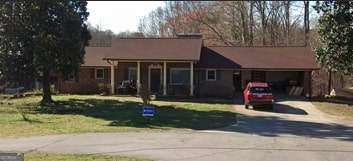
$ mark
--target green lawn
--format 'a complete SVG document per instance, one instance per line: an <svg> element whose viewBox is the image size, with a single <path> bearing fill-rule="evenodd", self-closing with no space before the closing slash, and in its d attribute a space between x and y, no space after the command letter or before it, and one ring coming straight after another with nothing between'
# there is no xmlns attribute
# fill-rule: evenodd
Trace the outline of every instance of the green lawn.
<svg viewBox="0 0 353 161"><path fill-rule="evenodd" d="M313 102L314 105L320 110L328 114L338 116L342 118L347 119L353 120L353 105L346 104L342 103L338 103L320 102Z"/></svg>
<svg viewBox="0 0 353 161"><path fill-rule="evenodd" d="M59 95L53 97L56 103L51 107L47 107L39 106L40 96L27 97L18 99L0 99L0 133L0 137L13 137L71 133L96 132L119 132L142 131L188 130L193 129L209 129L218 128L230 125L236 121L236 115L233 110L231 101L219 100L193 100L165 99L161 101L151 101L157 108L157 113L155 117L151 118L142 118L141 98L131 97L85 95ZM24 121L17 109L26 109L21 111L26 111L29 121Z"/></svg>
<svg viewBox="0 0 353 161"><path fill-rule="evenodd" d="M150 161L152 160L134 158L130 157L113 156L99 155L78 155L58 154L51 154L33 153L28 153L30 154L25 154L25 160L28 161Z"/></svg>

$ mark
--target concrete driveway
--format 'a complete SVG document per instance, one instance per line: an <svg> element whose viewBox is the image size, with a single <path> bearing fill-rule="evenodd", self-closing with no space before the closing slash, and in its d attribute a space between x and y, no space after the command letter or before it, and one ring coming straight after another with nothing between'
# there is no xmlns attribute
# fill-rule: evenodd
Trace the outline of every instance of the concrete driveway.
<svg viewBox="0 0 353 161"><path fill-rule="evenodd" d="M72 135L64 135L48 136L14 139L0 139L0 151L35 151L55 153L72 153L122 155L143 157L163 161L249 161L281 161L285 160L292 161L320 161L324 160L333 161L350 161L353 157L353 128L349 125L341 124L335 120L328 118L321 112L316 110L310 102L296 101L288 101L284 100L278 102L274 111L258 110L246 110L240 105L234 105L234 107L241 115L239 118L238 123L226 128L216 130L185 132L141 133L95 133Z"/></svg>
<svg viewBox="0 0 353 161"><path fill-rule="evenodd" d="M234 105L237 112L241 114L237 125L223 129L226 131L230 131L242 133L246 133L263 136L273 136L271 137L279 136L302 137L330 139L346 140L353 141L353 125L346 122L343 122L318 110L312 103L304 100L296 99L289 100L283 99L275 102L273 111L265 107L257 107L249 109L245 109L243 105L239 103Z"/></svg>

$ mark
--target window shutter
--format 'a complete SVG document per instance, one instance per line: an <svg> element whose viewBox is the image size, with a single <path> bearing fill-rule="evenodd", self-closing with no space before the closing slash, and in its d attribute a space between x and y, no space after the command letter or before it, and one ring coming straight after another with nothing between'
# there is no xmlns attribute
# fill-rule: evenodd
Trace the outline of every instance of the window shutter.
<svg viewBox="0 0 353 161"><path fill-rule="evenodd" d="M128 72L129 72L128 68L125 68L124 72L125 70L124 75L124 80L128 80Z"/></svg>
<svg viewBox="0 0 353 161"><path fill-rule="evenodd" d="M75 81L75 82L79 82L79 76L80 70L79 69L75 71L74 73L75 77L74 75Z"/></svg>
<svg viewBox="0 0 353 161"><path fill-rule="evenodd" d="M90 68L90 77L91 79L95 79L95 68Z"/></svg>
<svg viewBox="0 0 353 161"><path fill-rule="evenodd" d="M63 78L66 82L68 79L68 74L64 73L62 74L63 76Z"/></svg>
<svg viewBox="0 0 353 161"><path fill-rule="evenodd" d="M203 81L206 80L206 70L202 70L204 69L200 70L201 75L200 73L201 77L201 79L199 79Z"/></svg>
<svg viewBox="0 0 353 161"><path fill-rule="evenodd" d="M110 75L109 74L109 70L108 69L104 69L104 79L108 79Z"/></svg>
<svg viewBox="0 0 353 161"><path fill-rule="evenodd" d="M222 72L220 70L216 70L216 80L221 80L221 74Z"/></svg>

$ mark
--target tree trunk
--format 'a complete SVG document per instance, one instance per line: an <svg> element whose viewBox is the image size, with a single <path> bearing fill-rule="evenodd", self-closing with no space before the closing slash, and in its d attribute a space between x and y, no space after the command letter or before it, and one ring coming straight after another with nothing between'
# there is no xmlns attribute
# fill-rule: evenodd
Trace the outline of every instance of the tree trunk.
<svg viewBox="0 0 353 161"><path fill-rule="evenodd" d="M49 104L53 102L52 100L50 86L50 75L48 70L45 70L43 73L42 81L43 87L43 94L41 103L44 104Z"/></svg>
<svg viewBox="0 0 353 161"><path fill-rule="evenodd" d="M253 42L254 38L253 33L254 23L253 10L254 6L254 2L252 1L250 1L250 11L249 16L250 14L249 18L250 16L250 26L249 24L250 28L250 46L253 46Z"/></svg>
<svg viewBox="0 0 353 161"><path fill-rule="evenodd" d="M304 23L305 41L304 43L306 47L308 45L309 33L309 2L310 1L306 0L304 2Z"/></svg>
<svg viewBox="0 0 353 161"><path fill-rule="evenodd" d="M290 11L289 13L290 7L290 2L288 1L283 2L285 3L285 27L286 27L285 31L286 41L286 46L289 46L289 40L290 38L289 39L290 34L289 36L290 30Z"/></svg>
<svg viewBox="0 0 353 161"><path fill-rule="evenodd" d="M265 13L266 1L261 1L263 2L258 2L260 3L259 7L261 19L262 35L262 45L265 46L266 44L266 31L267 27Z"/></svg>
<svg viewBox="0 0 353 161"><path fill-rule="evenodd" d="M242 45L249 45L249 38L248 21L248 16L247 12L248 12L245 2L241 2L240 4L239 2L240 8L240 12L242 28L242 35L243 41Z"/></svg>
<svg viewBox="0 0 353 161"><path fill-rule="evenodd" d="M331 88L332 76L332 72L329 68L329 73L328 86L328 95L330 95L331 91L332 86Z"/></svg>

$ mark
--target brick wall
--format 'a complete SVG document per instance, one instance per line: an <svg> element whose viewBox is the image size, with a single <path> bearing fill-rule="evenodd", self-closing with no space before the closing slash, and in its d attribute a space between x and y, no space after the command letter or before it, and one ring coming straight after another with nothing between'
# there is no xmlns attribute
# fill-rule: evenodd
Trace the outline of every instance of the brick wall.
<svg viewBox="0 0 353 161"><path fill-rule="evenodd" d="M233 70L218 70L216 71L216 75L217 79L214 81L207 81L206 78L206 69L200 69L196 71L195 79L195 88L196 94L200 96L201 97L232 97L233 95L234 90L233 81Z"/></svg>
<svg viewBox="0 0 353 161"><path fill-rule="evenodd" d="M75 80L71 81L64 80L64 77L61 75L58 79L58 84L57 82L58 89L60 93L85 94L97 94L101 93L105 90L101 88L99 88L99 84L103 84L107 87L111 86L110 85L110 68L108 67L81 67L75 78ZM95 76L95 72L96 68L104 68L105 70L104 75L104 79L96 79Z"/></svg>

